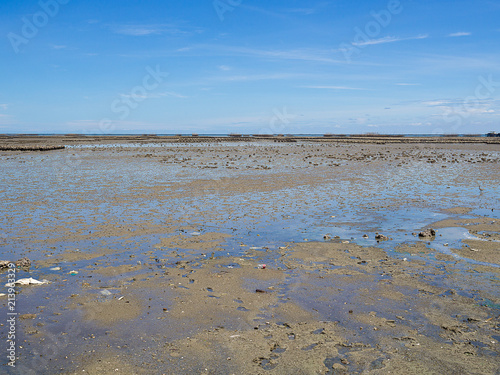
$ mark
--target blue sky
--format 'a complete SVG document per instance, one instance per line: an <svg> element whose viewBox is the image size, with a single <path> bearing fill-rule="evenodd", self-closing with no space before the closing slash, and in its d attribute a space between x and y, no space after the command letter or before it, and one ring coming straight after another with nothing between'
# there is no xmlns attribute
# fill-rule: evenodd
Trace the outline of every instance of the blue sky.
<svg viewBox="0 0 500 375"><path fill-rule="evenodd" d="M500 0L323 1L179 0L118 1L64 0L3 0L0 4L0 53L2 69L0 79L0 133L256 133L482 133L500 128Z"/></svg>

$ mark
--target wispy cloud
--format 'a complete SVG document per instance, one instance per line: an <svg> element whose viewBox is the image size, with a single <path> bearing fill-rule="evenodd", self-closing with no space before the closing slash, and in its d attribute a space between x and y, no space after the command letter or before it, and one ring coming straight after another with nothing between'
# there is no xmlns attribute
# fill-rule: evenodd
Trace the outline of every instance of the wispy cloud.
<svg viewBox="0 0 500 375"><path fill-rule="evenodd" d="M65 45L51 45L51 48L54 49L58 50L61 49L65 49L68 47Z"/></svg>
<svg viewBox="0 0 500 375"><path fill-rule="evenodd" d="M476 99L473 104L465 102L465 99L436 99L432 100L428 100L420 101L419 103L429 107L439 108L443 110L450 111L450 110L454 111L458 113L479 114L495 114L496 112L494 108L498 109L498 105L494 99Z"/></svg>
<svg viewBox="0 0 500 375"><path fill-rule="evenodd" d="M442 99L424 100L419 102L422 104L430 107L453 106L463 106L464 104L464 99L462 98L463 99L457 98L459 99ZM488 105L492 104L493 100L491 99L484 99L482 100L476 99L475 104L478 105Z"/></svg>
<svg viewBox="0 0 500 375"><path fill-rule="evenodd" d="M270 16L278 18L286 18L286 16L281 13L272 11L271 12L268 8L270 7L265 8L243 4L238 6L245 10L251 11L263 14L267 16Z"/></svg>
<svg viewBox="0 0 500 375"><path fill-rule="evenodd" d="M293 13L295 13L305 15L311 15L316 13L316 9L314 8L295 8L291 9L287 9L286 12Z"/></svg>
<svg viewBox="0 0 500 375"><path fill-rule="evenodd" d="M158 92L160 93L153 92L149 92L144 95L135 95L133 96L129 94L120 94L121 97L127 98L131 98L136 99L136 98L145 99L156 99L165 97L184 98L188 98L190 97L176 92L171 91L167 91L165 92Z"/></svg>
<svg viewBox="0 0 500 375"><path fill-rule="evenodd" d="M357 46L361 46L374 45L390 43L405 41L410 40L414 40L425 39L429 37L428 33L427 34L419 35L418 36L402 38L398 37L389 36L382 38L377 39L373 39L361 42L356 43L352 43L352 45Z"/></svg>
<svg viewBox="0 0 500 375"><path fill-rule="evenodd" d="M8 109L9 105L7 104L0 104L0 110L4 110L4 111Z"/></svg>
<svg viewBox="0 0 500 375"><path fill-rule="evenodd" d="M465 36L469 36L472 34L469 32L458 32L454 33L448 34L448 37L458 37Z"/></svg>
<svg viewBox="0 0 500 375"><path fill-rule="evenodd" d="M284 11L288 13L293 13L303 15L310 15L318 13L321 10L330 4L330 2L321 2L314 6L309 7L305 8L289 8Z"/></svg>
<svg viewBox="0 0 500 375"><path fill-rule="evenodd" d="M456 99L434 99L436 100L431 100L421 101L420 103L424 105L432 107L451 106L455 106L460 104L460 100ZM463 98L461 102L463 103Z"/></svg>
<svg viewBox="0 0 500 375"><path fill-rule="evenodd" d="M176 92L170 91L168 92L160 93L159 96L180 98L185 99L190 97Z"/></svg>
<svg viewBox="0 0 500 375"><path fill-rule="evenodd" d="M263 58L268 59L291 60L297 60L339 64L337 63L346 64L346 60L339 60L331 57L331 50L309 49L279 50L268 50L234 46L228 46L207 44L205 45L198 45L183 48L182 51L178 50L178 52L191 52L195 50L207 50L211 54L233 56L243 56Z"/></svg>
<svg viewBox="0 0 500 375"><path fill-rule="evenodd" d="M219 68L218 69L222 70L223 71L228 71L232 69L232 68L226 65L221 65L217 67Z"/></svg>
<svg viewBox="0 0 500 375"><path fill-rule="evenodd" d="M146 25L123 25L121 26L116 26L112 27L113 32L117 34L132 36L162 35L164 28L160 26Z"/></svg>
<svg viewBox="0 0 500 375"><path fill-rule="evenodd" d="M158 35L162 35L167 34L180 36L185 35L189 35L195 33L201 33L201 29L188 30L182 29L176 25L170 24L129 24L125 25L113 25L110 27L113 32L117 34L131 36L141 36Z"/></svg>
<svg viewBox="0 0 500 375"><path fill-rule="evenodd" d="M278 73L272 73L268 74L258 74L242 75L222 76L218 76L207 79L212 82L214 81L221 82L238 82L251 81L274 80L282 80L298 78L303 78L307 76L304 74L300 74Z"/></svg>
<svg viewBox="0 0 500 375"><path fill-rule="evenodd" d="M419 83L396 83L397 86L421 86L421 84Z"/></svg>
<svg viewBox="0 0 500 375"><path fill-rule="evenodd" d="M306 86L298 86L302 88L317 89L321 89L340 90L371 90L369 89L361 88L344 86L324 85L310 85Z"/></svg>

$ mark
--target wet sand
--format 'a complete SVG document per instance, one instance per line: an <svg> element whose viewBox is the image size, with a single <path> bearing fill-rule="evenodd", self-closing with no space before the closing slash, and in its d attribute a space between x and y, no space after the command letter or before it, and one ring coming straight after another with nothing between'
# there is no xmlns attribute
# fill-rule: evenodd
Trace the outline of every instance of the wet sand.
<svg viewBox="0 0 500 375"><path fill-rule="evenodd" d="M1 260L16 260L24 256L32 260L31 269L18 271L18 276L50 281L47 285L18 287L18 357L15 370L2 363L4 372L24 374L104 374L111 373L136 374L497 374L499 370L500 338L500 142L493 140L432 138L422 142L393 139L298 139L294 142L276 142L272 139L241 140L143 137L87 138L73 137L29 138L29 144L66 147L42 152L24 150L0 151L2 212L0 242ZM418 232L434 227L436 236L419 238ZM0 297L0 316L7 316L6 297ZM0 329L5 336L5 318ZM388 238L376 240L378 233Z"/></svg>

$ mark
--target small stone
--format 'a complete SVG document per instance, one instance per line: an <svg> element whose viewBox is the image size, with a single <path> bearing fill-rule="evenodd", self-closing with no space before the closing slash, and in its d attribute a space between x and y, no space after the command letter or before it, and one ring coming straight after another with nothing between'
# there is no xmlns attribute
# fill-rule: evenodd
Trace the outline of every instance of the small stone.
<svg viewBox="0 0 500 375"><path fill-rule="evenodd" d="M420 232L418 235L420 237L424 238L435 237L436 233L435 229L429 228L425 230Z"/></svg>
<svg viewBox="0 0 500 375"><path fill-rule="evenodd" d="M389 239L388 237L382 234L378 233L376 233L375 238L376 240L381 241L385 241Z"/></svg>

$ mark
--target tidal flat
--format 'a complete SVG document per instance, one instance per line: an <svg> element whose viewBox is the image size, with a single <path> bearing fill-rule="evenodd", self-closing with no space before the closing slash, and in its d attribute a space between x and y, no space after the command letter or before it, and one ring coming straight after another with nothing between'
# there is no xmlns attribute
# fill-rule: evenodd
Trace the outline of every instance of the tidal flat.
<svg viewBox="0 0 500 375"><path fill-rule="evenodd" d="M499 374L500 366L500 139L390 138L327 139L315 138L259 138L237 139L185 137L66 137L0 138L0 260L14 261L27 256L32 266L19 268L15 277L49 281L44 285L16 286L16 368L8 367L8 358L2 358L0 372L10 374L448 374ZM7 337L8 297L0 297L0 337ZM8 275L1 271L3 294ZM431 227L436 235L418 236Z"/></svg>

